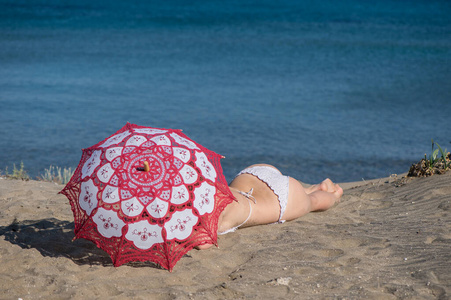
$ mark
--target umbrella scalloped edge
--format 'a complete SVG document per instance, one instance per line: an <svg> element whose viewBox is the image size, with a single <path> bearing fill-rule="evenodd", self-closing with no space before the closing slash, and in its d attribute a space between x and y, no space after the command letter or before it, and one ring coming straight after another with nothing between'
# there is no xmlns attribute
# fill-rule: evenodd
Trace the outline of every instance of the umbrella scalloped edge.
<svg viewBox="0 0 451 300"><path fill-rule="evenodd" d="M82 158L72 178L61 192L68 197L74 215L75 229L75 239L84 238L91 241L109 254L115 267L133 261L151 261L169 270L189 251L194 247L205 244L217 244L217 233L219 216L226 206L234 199L223 174L220 162L221 156L190 139L179 130L144 127L128 123L124 127L111 136L93 146L83 150Z"/></svg>

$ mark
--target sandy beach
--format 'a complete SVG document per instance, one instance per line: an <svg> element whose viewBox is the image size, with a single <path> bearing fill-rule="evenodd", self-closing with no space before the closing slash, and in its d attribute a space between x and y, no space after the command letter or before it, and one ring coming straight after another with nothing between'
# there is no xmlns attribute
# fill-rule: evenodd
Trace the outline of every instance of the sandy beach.
<svg viewBox="0 0 451 300"><path fill-rule="evenodd" d="M326 212L313 213L294 221L283 224L246 228L219 238L219 247L203 251L192 250L178 262L172 273L158 268L149 263L134 263L115 268L106 254L86 240L73 240L73 217L68 200L58 193L63 187L49 182L0 179L0 299L7 299L152 299L448 299L451 295L451 171L446 174L423 178L392 178L345 184L345 193L340 204Z"/></svg>

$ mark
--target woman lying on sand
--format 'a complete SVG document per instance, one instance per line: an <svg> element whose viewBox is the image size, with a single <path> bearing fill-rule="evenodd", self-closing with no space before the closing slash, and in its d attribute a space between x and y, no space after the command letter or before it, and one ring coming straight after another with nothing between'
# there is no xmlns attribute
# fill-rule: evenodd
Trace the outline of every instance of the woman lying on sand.
<svg viewBox="0 0 451 300"><path fill-rule="evenodd" d="M296 179L282 175L280 171L271 165L259 164L250 166L239 173L235 178L230 185L230 189L237 200L228 205L220 215L218 225L218 234L225 234L234 231L239 228L272 223L276 222L280 223L298 218L312 211L323 211L328 209L340 201L343 191L341 187L328 179L324 180L322 183L305 188ZM199 249L209 249L213 244L206 244L196 247Z"/></svg>

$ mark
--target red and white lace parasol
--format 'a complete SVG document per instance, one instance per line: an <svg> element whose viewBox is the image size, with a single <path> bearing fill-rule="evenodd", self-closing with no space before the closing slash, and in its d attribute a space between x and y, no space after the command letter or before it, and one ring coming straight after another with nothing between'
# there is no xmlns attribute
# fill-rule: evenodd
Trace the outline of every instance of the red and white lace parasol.
<svg viewBox="0 0 451 300"><path fill-rule="evenodd" d="M187 252L196 246L209 243L217 244L217 236L218 218L223 209L234 199L228 187L220 163L221 156L191 140L179 130L150 128L127 123L121 130L98 144L83 150L81 161L70 181L61 192L68 197L74 214L75 224L75 238L84 238L92 241L111 256L115 267L130 261L152 261L171 271L178 260Z"/></svg>

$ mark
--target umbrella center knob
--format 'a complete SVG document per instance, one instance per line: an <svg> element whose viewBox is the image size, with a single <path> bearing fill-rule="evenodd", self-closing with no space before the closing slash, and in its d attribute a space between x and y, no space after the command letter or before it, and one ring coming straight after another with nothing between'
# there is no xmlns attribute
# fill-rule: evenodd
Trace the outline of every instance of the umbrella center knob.
<svg viewBox="0 0 451 300"><path fill-rule="evenodd" d="M138 168L136 169L139 171L149 172L150 168L149 162L148 161L144 161L144 167Z"/></svg>
<svg viewBox="0 0 451 300"><path fill-rule="evenodd" d="M148 161L144 161L144 171L147 172L150 170L149 162Z"/></svg>

